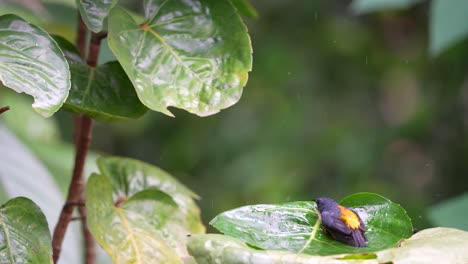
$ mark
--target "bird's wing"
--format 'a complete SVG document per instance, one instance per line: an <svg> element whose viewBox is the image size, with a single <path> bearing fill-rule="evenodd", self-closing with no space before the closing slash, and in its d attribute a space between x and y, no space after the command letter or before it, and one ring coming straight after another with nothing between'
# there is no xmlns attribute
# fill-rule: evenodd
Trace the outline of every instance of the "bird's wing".
<svg viewBox="0 0 468 264"><path fill-rule="evenodd" d="M332 231L336 231L347 235L350 235L352 231L352 229L348 227L337 217L330 214L331 215L322 215L322 218L326 217L325 218L327 219L323 219L322 222L323 226L328 230Z"/></svg>

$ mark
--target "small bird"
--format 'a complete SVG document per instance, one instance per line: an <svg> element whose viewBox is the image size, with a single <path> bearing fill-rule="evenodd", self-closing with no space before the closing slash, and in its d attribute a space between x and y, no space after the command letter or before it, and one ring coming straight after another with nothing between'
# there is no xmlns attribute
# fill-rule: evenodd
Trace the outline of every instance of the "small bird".
<svg viewBox="0 0 468 264"><path fill-rule="evenodd" d="M366 229L364 223L356 212L338 204L337 202L330 198L323 197L312 200L316 202L316 203L321 216L322 227L325 233L334 239L356 247L363 247L367 246L367 240L364 234Z"/></svg>

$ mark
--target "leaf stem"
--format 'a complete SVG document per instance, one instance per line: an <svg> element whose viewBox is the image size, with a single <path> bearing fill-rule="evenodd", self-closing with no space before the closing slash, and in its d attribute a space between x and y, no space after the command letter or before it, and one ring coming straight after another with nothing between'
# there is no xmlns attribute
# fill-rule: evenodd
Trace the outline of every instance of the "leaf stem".
<svg viewBox="0 0 468 264"><path fill-rule="evenodd" d="M4 106L6 107L1 107L0 110L0 114L1 114L11 109L10 108L9 106Z"/></svg>
<svg viewBox="0 0 468 264"><path fill-rule="evenodd" d="M313 228L309 238L308 240L301 249L298 253L300 254L301 253L306 249L307 249L312 241L313 240L315 239L317 231L321 222L321 216L317 211L316 213L318 216L317 220Z"/></svg>

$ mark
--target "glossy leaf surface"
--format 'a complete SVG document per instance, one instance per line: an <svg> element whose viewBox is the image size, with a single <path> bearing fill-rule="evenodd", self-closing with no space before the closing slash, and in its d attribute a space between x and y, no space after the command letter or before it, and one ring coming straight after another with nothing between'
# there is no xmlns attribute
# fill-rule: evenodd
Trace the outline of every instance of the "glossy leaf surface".
<svg viewBox="0 0 468 264"><path fill-rule="evenodd" d="M173 216L173 220L186 230L183 235L190 233L204 233L205 229L201 221L199 208L194 201L198 196L181 183L166 172L152 165L136 160L126 158L114 157L106 157L98 159L98 166L102 174L108 176L112 184L114 193L114 198L130 197L138 192L149 189L156 189L168 194L177 204L180 212L177 216Z"/></svg>
<svg viewBox="0 0 468 264"><path fill-rule="evenodd" d="M65 109L76 113L87 115L95 119L106 121L133 118L137 118L146 113L147 109L139 100L134 89L132 84L118 62L109 62L94 68L85 64L76 48L66 40L60 37L54 37L64 52L70 64L70 68L72 79L72 85L69 96L64 106Z"/></svg>
<svg viewBox="0 0 468 264"><path fill-rule="evenodd" d="M446 49L468 36L468 24L466 16L468 9L468 1L462 0L454 0L450 1L440 0L431 0L430 23L430 51L432 55L438 55Z"/></svg>
<svg viewBox="0 0 468 264"><path fill-rule="evenodd" d="M80 13L85 23L90 30L94 32L99 32L103 29L103 25L104 21L108 14L110 10L118 1L116 0L77 0L77 5L79 8Z"/></svg>
<svg viewBox="0 0 468 264"><path fill-rule="evenodd" d="M0 263L28 263L32 264L41 263L52 263L52 255L51 238L46 219L40 208L29 199L22 197L17 197L0 206Z"/></svg>
<svg viewBox="0 0 468 264"><path fill-rule="evenodd" d="M48 117L58 110L66 99L70 88L70 74L68 64L61 51L55 42L46 32L39 28L28 23L19 17L14 15L4 15L0 17L0 80L6 86L20 93L26 93L34 97L33 108L43 116Z"/></svg>
<svg viewBox="0 0 468 264"><path fill-rule="evenodd" d="M109 17L109 45L134 85L140 99L148 108L173 116L166 107L173 106L201 116L211 115L236 103L242 94L242 89L246 84L252 61L250 40L246 29L234 7L228 0L181 1L147 0L145 4L146 21L142 23L137 22L124 10L118 7L111 10Z"/></svg>
<svg viewBox="0 0 468 264"><path fill-rule="evenodd" d="M88 180L86 191L88 214L87 220L90 230L100 245L110 256L114 263L135 263L139 264L148 263L182 263L181 259L177 256L175 252L166 244L161 235L157 230L161 220L161 216L168 217L178 208L174 202L166 195L161 192L154 192L138 193L130 199L122 204L114 204L112 193L112 186L107 176L94 174ZM139 210L138 205L139 202L150 202L152 208L160 211L161 215L155 214L156 218L146 218L145 211Z"/></svg>
<svg viewBox="0 0 468 264"><path fill-rule="evenodd" d="M412 233L412 224L404 209L387 199L376 194L364 193L359 193L346 198L340 203L354 209L360 216L367 226L366 235L369 242L366 248L356 248L331 239L321 230L315 202L294 202L277 205L258 205L246 206L222 213L209 223L225 234L238 238L256 247L264 249L285 250L293 252L315 255L327 255L345 253L357 253L372 252L395 246L399 240L410 237Z"/></svg>
<svg viewBox="0 0 468 264"><path fill-rule="evenodd" d="M211 264L217 263L232 264L252 264L261 263L284 264L345 264L349 263L360 264L405 263L464 263L468 261L468 233L460 230L447 228L432 228L420 232L416 234L402 243L401 247L388 249L370 254L364 254L321 256L313 256L282 251L266 250L257 250L248 246L241 240L226 236L213 234L192 236L189 240L188 247L189 251L198 263Z"/></svg>

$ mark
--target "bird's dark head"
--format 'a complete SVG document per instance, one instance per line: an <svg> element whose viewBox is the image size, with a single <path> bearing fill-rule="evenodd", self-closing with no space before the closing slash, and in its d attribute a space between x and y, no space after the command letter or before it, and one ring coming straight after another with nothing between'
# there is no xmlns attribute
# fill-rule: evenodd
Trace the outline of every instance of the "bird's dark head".
<svg viewBox="0 0 468 264"><path fill-rule="evenodd" d="M337 207L338 205L338 203L334 200L330 198L326 197L320 197L312 200L315 201L317 205L318 210L321 212L328 209L329 210Z"/></svg>

